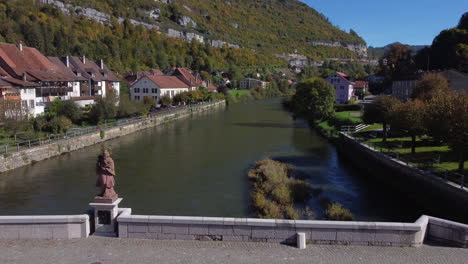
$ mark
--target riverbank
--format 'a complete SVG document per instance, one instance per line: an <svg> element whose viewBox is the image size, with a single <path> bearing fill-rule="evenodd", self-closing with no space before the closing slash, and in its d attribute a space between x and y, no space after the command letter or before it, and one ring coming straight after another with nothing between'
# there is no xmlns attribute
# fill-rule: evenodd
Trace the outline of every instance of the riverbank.
<svg viewBox="0 0 468 264"><path fill-rule="evenodd" d="M190 116L190 115L208 111L215 108L225 107L226 101L220 101L201 105L189 106L159 115L155 115L144 118L115 127L99 129L84 135L80 135L72 138L64 138L59 140L11 153L0 156L0 173L12 170L21 167L39 162L49 158L72 152L86 147L102 143L109 140L127 135L149 128Z"/></svg>

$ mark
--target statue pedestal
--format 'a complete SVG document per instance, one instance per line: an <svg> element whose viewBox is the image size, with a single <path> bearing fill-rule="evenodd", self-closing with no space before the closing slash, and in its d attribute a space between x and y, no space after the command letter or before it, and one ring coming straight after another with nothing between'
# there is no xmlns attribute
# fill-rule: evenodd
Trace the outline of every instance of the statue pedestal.
<svg viewBox="0 0 468 264"><path fill-rule="evenodd" d="M118 215L118 204L124 199L120 198L111 203L99 203L93 202L89 204L94 210L95 235L108 236L116 236L117 232L116 231L117 226L116 219Z"/></svg>

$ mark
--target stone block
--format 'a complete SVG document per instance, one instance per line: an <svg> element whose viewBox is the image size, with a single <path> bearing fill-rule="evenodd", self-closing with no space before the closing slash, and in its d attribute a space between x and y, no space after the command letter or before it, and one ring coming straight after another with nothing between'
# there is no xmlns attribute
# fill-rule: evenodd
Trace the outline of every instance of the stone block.
<svg viewBox="0 0 468 264"><path fill-rule="evenodd" d="M218 217L203 217L203 224L210 225L223 225L224 221L224 218Z"/></svg>
<svg viewBox="0 0 468 264"><path fill-rule="evenodd" d="M146 233L146 238L149 239L159 239L160 235L159 233Z"/></svg>
<svg viewBox="0 0 468 264"><path fill-rule="evenodd" d="M148 223L149 221L149 216L136 215L132 215L131 217L131 221L134 223Z"/></svg>
<svg viewBox="0 0 468 264"><path fill-rule="evenodd" d="M189 228L189 234L198 235L207 235L209 234L209 230L208 225L190 225Z"/></svg>
<svg viewBox="0 0 468 264"><path fill-rule="evenodd" d="M233 226L227 226L213 225L209 225L208 227L209 235L234 235Z"/></svg>
<svg viewBox="0 0 468 264"><path fill-rule="evenodd" d="M158 238L162 240L164 240L175 239L176 235L174 234L158 234Z"/></svg>
<svg viewBox="0 0 468 264"><path fill-rule="evenodd" d="M451 240L452 238L452 233L450 229L442 226L435 225L431 225L430 224L428 234L429 232L429 236L441 239L447 240Z"/></svg>
<svg viewBox="0 0 468 264"><path fill-rule="evenodd" d="M294 239L295 241L297 234L295 228L280 227L276 227L275 232L274 230L275 238L282 239ZM306 240L307 236L304 232L304 234Z"/></svg>
<svg viewBox="0 0 468 264"><path fill-rule="evenodd" d="M162 225L162 231L160 231L164 234L189 234L189 225L183 224L166 224Z"/></svg>
<svg viewBox="0 0 468 264"><path fill-rule="evenodd" d="M235 222L234 226L246 226L248 225L247 218L235 218L234 222Z"/></svg>
<svg viewBox="0 0 468 264"><path fill-rule="evenodd" d="M148 232L148 224L146 223L129 223L127 229L128 227L128 233L144 233Z"/></svg>
<svg viewBox="0 0 468 264"><path fill-rule="evenodd" d="M248 226L233 226L233 231L234 235L252 236L252 227Z"/></svg>
<svg viewBox="0 0 468 264"><path fill-rule="evenodd" d="M296 227L295 220L288 220L276 219L275 222L277 227L283 227L294 228Z"/></svg>
<svg viewBox="0 0 468 264"><path fill-rule="evenodd" d="M223 241L234 241L239 242L244 241L248 241L249 237L248 236L236 235L235 236L223 235L222 238Z"/></svg>
<svg viewBox="0 0 468 264"><path fill-rule="evenodd" d="M369 246L374 246L387 247L391 247L392 245L392 243L390 242L383 242L379 241L375 241L373 242L369 242Z"/></svg>
<svg viewBox="0 0 468 264"><path fill-rule="evenodd" d="M250 226L270 227L276 227L276 223L275 219L256 219L248 218L247 220L247 224Z"/></svg>
<svg viewBox="0 0 468 264"><path fill-rule="evenodd" d="M128 233L128 238L144 239L146 239L147 238L146 233Z"/></svg>
<svg viewBox="0 0 468 264"><path fill-rule="evenodd" d="M162 231L162 226L159 224L149 224L148 227L148 231L151 233L161 233Z"/></svg>
<svg viewBox="0 0 468 264"><path fill-rule="evenodd" d="M193 235L186 235L176 234L175 239L178 240L195 240L195 236Z"/></svg>
<svg viewBox="0 0 468 264"><path fill-rule="evenodd" d="M66 225L58 225L52 229L53 231L53 238L56 239L68 239L69 237L68 229Z"/></svg>
<svg viewBox="0 0 468 264"><path fill-rule="evenodd" d="M82 238L82 225L78 223L74 223L76 224L69 224L68 227L69 238Z"/></svg>
<svg viewBox="0 0 468 264"><path fill-rule="evenodd" d="M304 233L297 233L297 247L300 249L305 249L306 247L306 234Z"/></svg>
<svg viewBox="0 0 468 264"><path fill-rule="evenodd" d="M411 243L415 243L414 235L410 235L412 234L410 233L399 231L393 231L387 230L389 231L377 231L375 236L375 240L373 241L382 242L398 243L402 242Z"/></svg>
<svg viewBox="0 0 468 264"><path fill-rule="evenodd" d="M173 216L149 216L148 221L148 223L155 223L168 224L172 224Z"/></svg>
<svg viewBox="0 0 468 264"><path fill-rule="evenodd" d="M51 228L41 228L33 226L29 227L26 227L20 230L19 231L19 238L22 239L52 239L53 237L53 229Z"/></svg>
<svg viewBox="0 0 468 264"><path fill-rule="evenodd" d="M227 225L234 226L236 223L236 219L234 218L223 218L223 225Z"/></svg>
<svg viewBox="0 0 468 264"><path fill-rule="evenodd" d="M269 227L257 226L253 226L252 229L252 238L259 238L272 239L277 238L276 235L276 227Z"/></svg>
<svg viewBox="0 0 468 264"><path fill-rule="evenodd" d="M346 231L337 231L337 236L336 240L339 241L360 242L364 242L375 241L376 233L375 231L357 230L348 230Z"/></svg>
<svg viewBox="0 0 468 264"><path fill-rule="evenodd" d="M172 221L173 224L203 224L203 217L195 217L177 216L173 216Z"/></svg>
<svg viewBox="0 0 468 264"><path fill-rule="evenodd" d="M307 228L296 228L296 233L305 233L307 241L308 240L312 239L311 238L311 229Z"/></svg>
<svg viewBox="0 0 468 264"><path fill-rule="evenodd" d="M119 223L118 228L118 237L120 237L124 238L128 237L128 232L127 234L128 228L127 224L125 224Z"/></svg>
<svg viewBox="0 0 468 264"><path fill-rule="evenodd" d="M347 245L356 246L369 246L369 242L360 242L352 241Z"/></svg>
<svg viewBox="0 0 468 264"><path fill-rule="evenodd" d="M0 239L18 239L19 237L19 235L20 229L9 229L1 227L0 228Z"/></svg>
<svg viewBox="0 0 468 264"><path fill-rule="evenodd" d="M322 230L312 229L310 233L311 235L311 240L337 240L337 234L336 230L330 229L326 230Z"/></svg>

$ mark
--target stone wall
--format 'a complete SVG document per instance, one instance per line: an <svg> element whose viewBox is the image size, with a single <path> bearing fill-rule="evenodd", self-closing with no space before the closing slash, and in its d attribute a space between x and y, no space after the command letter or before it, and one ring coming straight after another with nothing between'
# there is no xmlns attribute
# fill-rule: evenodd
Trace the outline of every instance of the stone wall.
<svg viewBox="0 0 468 264"><path fill-rule="evenodd" d="M468 225L466 225L455 222L433 217L428 217L428 230L426 235L427 239L452 246L459 247L468 248Z"/></svg>
<svg viewBox="0 0 468 264"><path fill-rule="evenodd" d="M189 107L163 115L154 116L143 119L136 122L117 127L104 130L104 137L101 137L101 132L97 131L94 133L59 141L18 152L6 155L0 155L0 173L31 164L56 156L67 153L109 140L123 136L148 128L152 127L175 120L190 116L190 115L215 109L225 107L226 103L225 101L219 101L213 103L204 105Z"/></svg>
<svg viewBox="0 0 468 264"><path fill-rule="evenodd" d="M88 237L90 231L89 222L89 215L75 215L73 216L0 216L0 239L61 239L84 238Z"/></svg>
<svg viewBox="0 0 468 264"><path fill-rule="evenodd" d="M313 244L376 246L390 246L399 247L403 246L414 247L420 246L424 240L427 222L427 217L423 217L414 224L400 223L356 222L321 221L299 220L285 220L238 218L191 217L173 216L147 216L127 214L123 213L117 219L118 223L119 237L126 238L193 240L226 241L241 241L295 244L298 233L305 233L307 243Z"/></svg>
<svg viewBox="0 0 468 264"><path fill-rule="evenodd" d="M373 176L380 177L385 174L392 177L386 182L398 182L401 188L406 188L425 193L426 197L432 195L436 197L439 202L443 200L447 202L447 206L463 205L465 209L461 214L466 214L466 204L468 204L468 188L463 188L459 185L445 180L430 173L407 164L399 160L393 158L383 153L379 152L368 146L361 143L348 135L341 133L340 138L336 145L339 151L352 161L354 165L370 172ZM373 168L379 168L382 173L377 173ZM402 187L401 181L407 182Z"/></svg>

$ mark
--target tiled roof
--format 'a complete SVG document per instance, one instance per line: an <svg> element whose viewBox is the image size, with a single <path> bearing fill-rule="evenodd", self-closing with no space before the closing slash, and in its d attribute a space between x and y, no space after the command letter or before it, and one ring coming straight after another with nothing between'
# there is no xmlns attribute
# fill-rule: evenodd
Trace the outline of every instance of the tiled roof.
<svg viewBox="0 0 468 264"><path fill-rule="evenodd" d="M143 77L145 77L149 79L161 88L189 88L189 86L178 78L174 76L169 76L151 75L147 75Z"/></svg>
<svg viewBox="0 0 468 264"><path fill-rule="evenodd" d="M23 46L21 51L16 45L4 43L0 43L0 63L4 70L10 75L15 78L23 78L23 74L27 74L28 81L73 81L67 74L62 72L60 68L55 65L37 50L34 48Z"/></svg>
<svg viewBox="0 0 468 264"><path fill-rule="evenodd" d="M198 86L202 84L202 80L190 72L188 69L184 68L176 68L174 74L177 77L188 85L192 87Z"/></svg>
<svg viewBox="0 0 468 264"><path fill-rule="evenodd" d="M53 57L49 56L48 59L55 65L60 68L62 72L66 74L68 76L76 81L86 81L86 78L82 77L83 76L78 76L72 71L71 67L67 67L66 64L66 57L64 60L60 58L56 57Z"/></svg>
<svg viewBox="0 0 468 264"><path fill-rule="evenodd" d="M345 77L349 77L344 73L340 72L336 72L337 74L341 76L347 78Z"/></svg>
<svg viewBox="0 0 468 264"><path fill-rule="evenodd" d="M71 56L73 57L69 57L71 67L73 72L80 72L82 76L87 79L91 79L94 81L107 81L118 82L119 80L114 74L113 72L109 70L105 64L104 65L103 69L94 61L86 58L83 64L83 59L75 56ZM94 73L94 76L91 74Z"/></svg>

